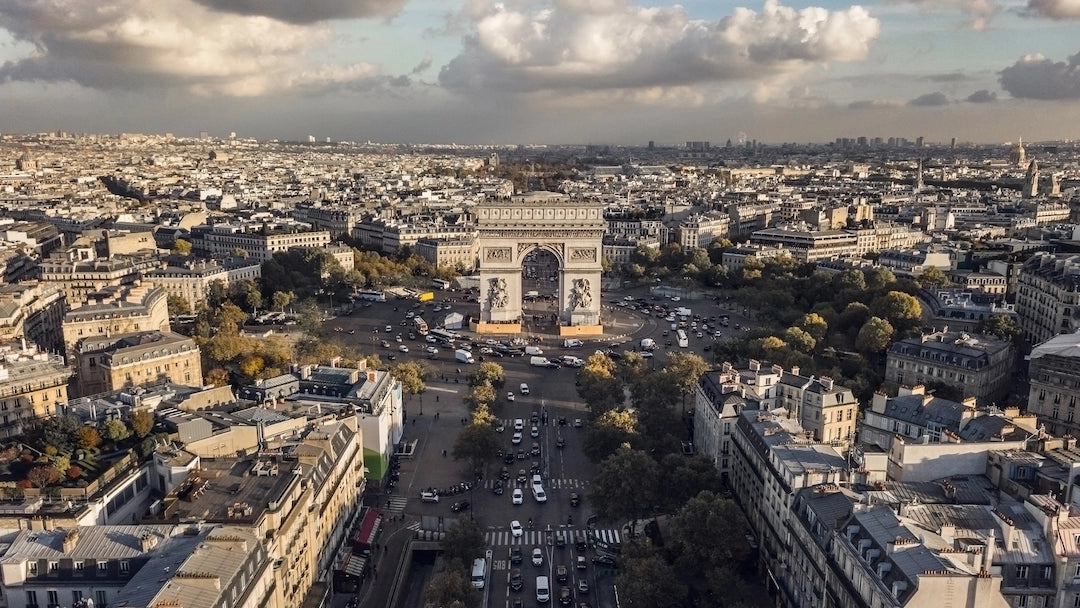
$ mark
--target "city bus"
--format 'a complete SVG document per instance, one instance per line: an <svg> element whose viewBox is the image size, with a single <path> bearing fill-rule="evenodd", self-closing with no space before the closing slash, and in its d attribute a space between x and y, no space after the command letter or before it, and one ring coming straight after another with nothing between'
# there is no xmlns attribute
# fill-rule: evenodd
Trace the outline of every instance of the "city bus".
<svg viewBox="0 0 1080 608"><path fill-rule="evenodd" d="M361 300L369 301L382 302L386 302L386 297L384 293L380 291L370 290L361 290L357 292L356 297Z"/></svg>
<svg viewBox="0 0 1080 608"><path fill-rule="evenodd" d="M432 285L437 288L443 290L447 290L450 286L450 281L436 278L432 280Z"/></svg>
<svg viewBox="0 0 1080 608"><path fill-rule="evenodd" d="M688 338L686 332L682 329L677 330L677 336L678 346L682 348L688 347Z"/></svg>
<svg viewBox="0 0 1080 608"><path fill-rule="evenodd" d="M454 340L458 338L458 334L455 332L443 329L431 329L428 335L433 337L445 344L451 344Z"/></svg>
<svg viewBox="0 0 1080 608"><path fill-rule="evenodd" d="M420 317L418 316L413 318L413 323L416 330L419 334L423 335L427 335L429 331L428 324Z"/></svg>

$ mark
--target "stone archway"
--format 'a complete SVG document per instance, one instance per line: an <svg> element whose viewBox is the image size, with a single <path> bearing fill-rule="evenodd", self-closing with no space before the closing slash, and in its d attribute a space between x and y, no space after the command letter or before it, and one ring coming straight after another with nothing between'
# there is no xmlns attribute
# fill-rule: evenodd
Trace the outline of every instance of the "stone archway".
<svg viewBox="0 0 1080 608"><path fill-rule="evenodd" d="M553 256L558 265L556 308L560 335L593 335L602 333L600 314L602 239L606 226L600 202L572 199L564 194L548 192L531 192L482 202L475 209L477 219L480 285L478 333L517 333L521 332L523 290L521 277L524 258L534 251L541 250Z"/></svg>

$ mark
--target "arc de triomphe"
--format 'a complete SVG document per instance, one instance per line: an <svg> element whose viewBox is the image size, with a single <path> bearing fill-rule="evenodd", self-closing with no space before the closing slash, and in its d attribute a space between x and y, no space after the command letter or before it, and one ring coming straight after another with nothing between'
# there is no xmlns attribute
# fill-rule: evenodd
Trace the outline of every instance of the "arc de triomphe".
<svg viewBox="0 0 1080 608"><path fill-rule="evenodd" d="M565 194L549 192L532 192L482 202L475 209L478 231L480 289L478 333L519 333L521 329L522 307L522 268L525 257L534 250L543 250L553 255L558 263L558 314L560 335L601 335L600 310L601 305L602 239L606 226L600 202L572 199Z"/></svg>

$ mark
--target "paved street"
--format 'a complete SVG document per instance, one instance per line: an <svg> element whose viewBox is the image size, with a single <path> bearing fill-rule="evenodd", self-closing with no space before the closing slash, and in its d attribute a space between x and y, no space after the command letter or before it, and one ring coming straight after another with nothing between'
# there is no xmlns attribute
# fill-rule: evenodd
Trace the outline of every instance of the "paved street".
<svg viewBox="0 0 1080 608"><path fill-rule="evenodd" d="M419 529L421 518L447 525L454 516L473 517L481 526L493 555L487 593L489 607L507 608L516 596L534 604L536 575L549 575L555 604L561 586L568 586L577 601L587 601L598 607L614 606L611 576L598 577L591 562L581 571L574 567L577 555L573 541L585 538L585 523L592 512L585 499L595 468L580 451L584 429L575 427L574 419L586 419L586 410L576 393L574 368L546 369L529 365L527 357L489 357L504 368L507 380L493 409L504 426L504 449L514 453L538 443L540 458L527 457L505 465L511 475L501 496L491 491L503 463L492 464L485 479L463 494L443 497L438 503L424 503L418 498L421 488L446 488L470 478L466 465L449 456L458 432L469 414L463 401L471 366L453 361L453 349L441 347L434 358L426 354L422 335L410 340L406 311L419 310L432 325L445 311L433 315L434 302L415 307L411 300L365 304L326 323L334 340L397 362L422 358L434 367L436 374L423 395L406 396L405 441L417 440L415 457L402 463L400 481L392 494L370 497L371 503L395 518L384 530L387 548L375 561L381 575L366 582L360 593L364 607L387 607L392 589L389 574L398 568L407 539ZM651 313L647 314L618 306L627 293L659 305L663 301L642 290L604 294L604 320L608 333L577 348L563 349L559 338L545 334L541 344L547 356L568 354L584 358L602 347L636 351L640 338L652 337L659 345L650 365L660 368L668 350L688 350L711 357L703 349L713 338L691 338L687 349L665 345L674 338L669 323ZM735 332L735 324L746 325L746 317L708 298L678 302L704 317L730 314L730 328L723 328L725 336ZM535 464L539 467L548 500L542 504L533 499L530 479L519 483L517 473ZM521 591L510 591L508 581L512 567L521 568L525 584ZM525 428L521 445L510 444L515 419L522 419ZM422 584L431 568L418 567L407 584ZM403 595L402 608L422 607L418 594ZM520 547L525 556L522 565L510 564L510 547ZM555 567L561 564L569 568L567 583L555 582ZM450 506L463 499L471 502L471 508L461 514L451 513ZM555 547L554 534L561 530L572 536L565 547ZM544 555L543 566L531 565L532 547L539 547ZM521 537L513 538L509 526L514 519L526 527ZM448 302L459 313L472 309L476 303ZM513 489L523 489L523 504L512 505ZM583 502L577 507L569 506L570 493L576 492ZM586 579L590 591L579 594L578 580ZM535 412L539 437L529 437ZM436 292L439 300L461 296L456 293ZM557 437L565 439L565 448L556 448ZM529 395L522 394L521 383L529 384ZM505 400L507 391L516 394L513 402ZM409 353L399 351L400 344L408 345Z"/></svg>

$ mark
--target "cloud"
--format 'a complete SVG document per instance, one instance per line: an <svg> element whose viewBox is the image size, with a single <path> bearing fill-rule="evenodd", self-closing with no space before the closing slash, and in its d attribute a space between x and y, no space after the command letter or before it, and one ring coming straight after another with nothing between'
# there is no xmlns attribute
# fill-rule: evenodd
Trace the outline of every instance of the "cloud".
<svg viewBox="0 0 1080 608"><path fill-rule="evenodd" d="M890 109L899 107L901 104L895 101L882 99L875 99L873 100L861 100L852 102L848 105L848 109L857 110Z"/></svg>
<svg viewBox="0 0 1080 608"><path fill-rule="evenodd" d="M335 19L346 19L380 17L391 17L397 14L405 4L406 0L193 0L212 10L244 16L260 16L295 24L306 24Z"/></svg>
<svg viewBox="0 0 1080 608"><path fill-rule="evenodd" d="M636 6L624 0L559 0L533 11L477 0L473 0L466 12L472 20L472 32L464 38L464 50L441 69L439 80L445 87L462 90L473 89L502 90L519 92L632 90L663 86L686 86L743 80L764 81L805 71L816 64L863 60L880 31L880 22L858 5L839 12L813 7L798 10L767 0L761 13L738 7L730 16L713 22L690 19L682 6L648 8Z"/></svg>
<svg viewBox="0 0 1080 608"><path fill-rule="evenodd" d="M433 63L433 59L430 54L426 54L421 60L409 73L413 75L416 75L425 71L431 67Z"/></svg>
<svg viewBox="0 0 1080 608"><path fill-rule="evenodd" d="M923 77L924 80L932 82L943 83L952 83L963 82L973 80L973 78L965 74L958 72L952 72L950 73L934 74Z"/></svg>
<svg viewBox="0 0 1080 608"><path fill-rule="evenodd" d="M908 105L918 107L941 106L950 104L949 100L943 92L934 92L919 96L908 102Z"/></svg>
<svg viewBox="0 0 1080 608"><path fill-rule="evenodd" d="M1001 86L1014 97L1019 98L1050 100L1080 99L1080 53L1069 57L1066 62L1055 62L1040 55L1028 55L1002 70L999 75Z"/></svg>
<svg viewBox="0 0 1080 608"><path fill-rule="evenodd" d="M915 6L922 10L929 11L935 11L943 9L952 9L959 8L962 13L968 17L968 25L973 29L980 30L985 29L992 17L1002 10L1001 4L994 0L890 0L894 4L906 4Z"/></svg>
<svg viewBox="0 0 1080 608"><path fill-rule="evenodd" d="M972 103L991 103L997 101L997 94L986 89L982 89L974 92L966 98L966 101Z"/></svg>
<svg viewBox="0 0 1080 608"><path fill-rule="evenodd" d="M1080 19L1080 0L1029 0L1026 12L1026 14L1033 16L1039 16L1057 20Z"/></svg>
<svg viewBox="0 0 1080 608"><path fill-rule="evenodd" d="M0 66L0 81L72 82L95 89L155 90L176 89L204 95L251 96L297 89L310 93L319 88L366 87L379 72L375 65L364 63L348 65L313 65L307 54L331 39L331 31L324 25L296 25L262 17L249 17L218 13L189 0L96 0L92 3L79 0L0 0L0 26L16 39L34 46L34 52Z"/></svg>

